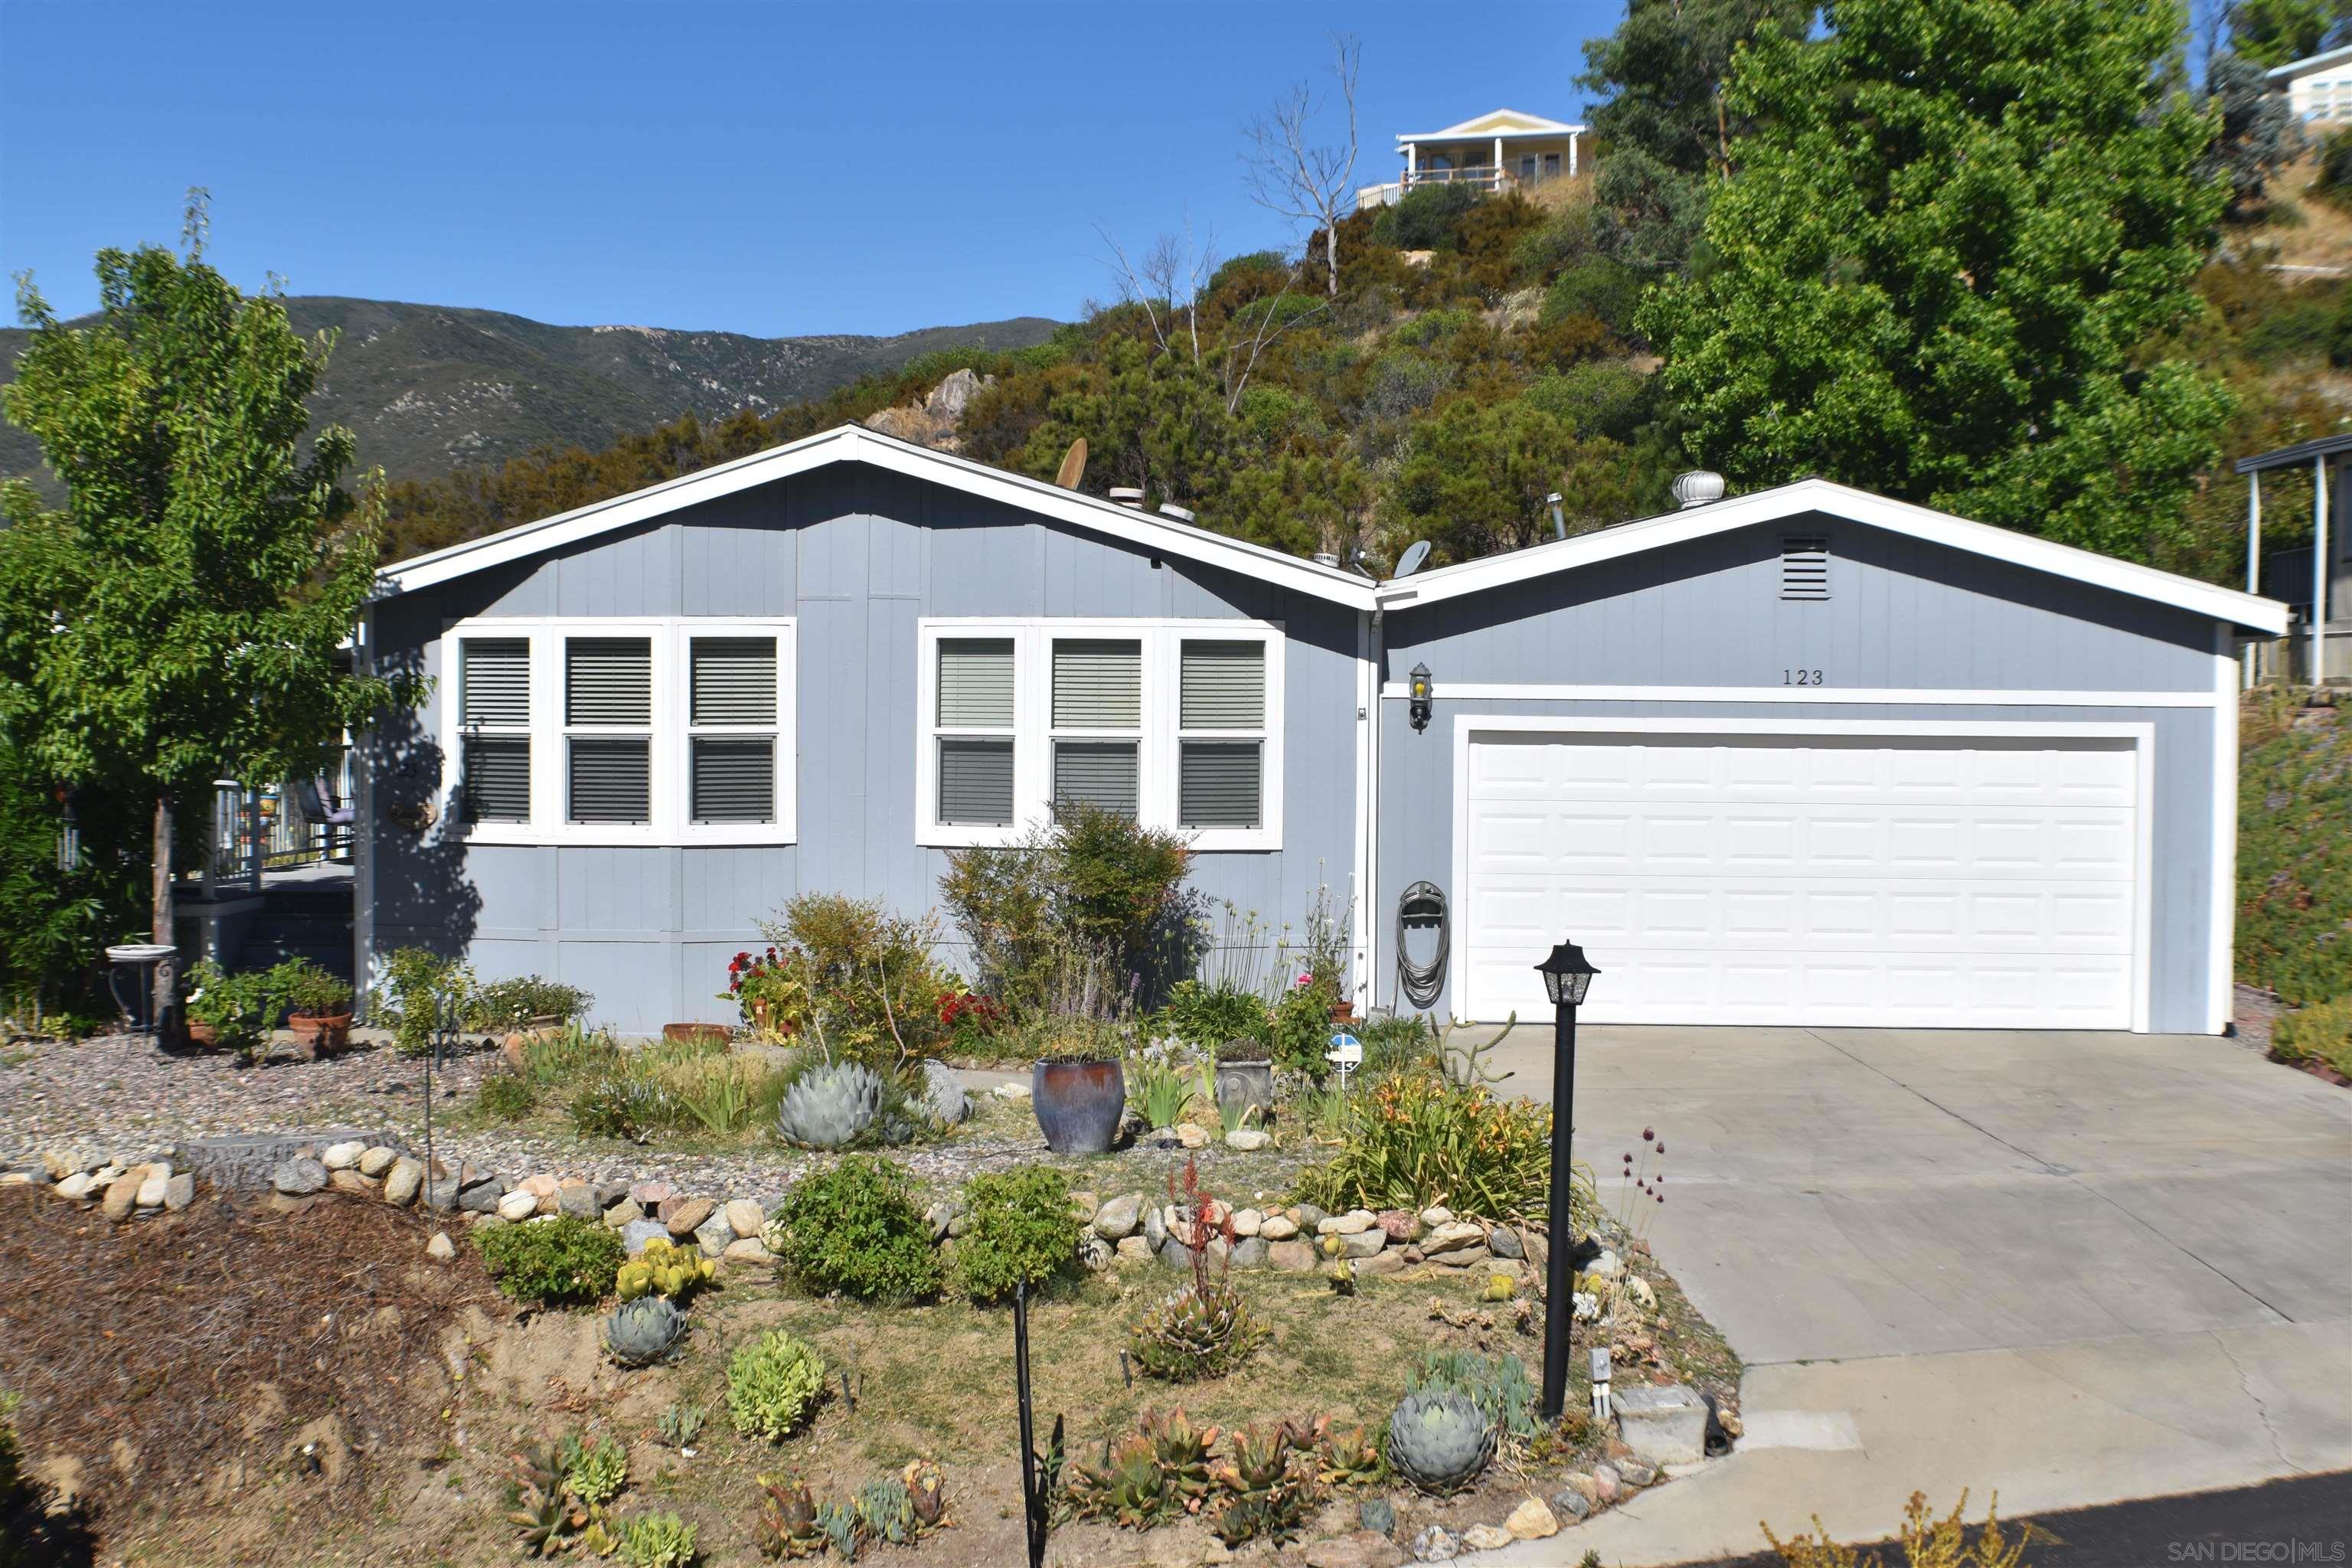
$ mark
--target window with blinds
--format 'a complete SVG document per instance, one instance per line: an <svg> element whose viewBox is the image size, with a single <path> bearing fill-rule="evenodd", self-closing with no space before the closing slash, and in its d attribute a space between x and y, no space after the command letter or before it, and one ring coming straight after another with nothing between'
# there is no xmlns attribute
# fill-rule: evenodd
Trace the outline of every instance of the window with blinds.
<svg viewBox="0 0 2352 1568"><path fill-rule="evenodd" d="M530 644L526 637L464 638L458 643L458 717L461 729L459 802L466 819L474 822L528 822L531 809L530 705Z"/></svg>
<svg viewBox="0 0 2352 1568"><path fill-rule="evenodd" d="M651 640L644 637L569 637L565 643L565 722L568 734L567 820L583 824L648 824L652 821L651 742L653 674ZM636 734L598 732L635 729Z"/></svg>
<svg viewBox="0 0 2352 1568"><path fill-rule="evenodd" d="M777 640L772 637L695 637L688 640L689 816L695 823L765 823L776 820L777 724L780 700Z"/></svg>
<svg viewBox="0 0 2352 1568"><path fill-rule="evenodd" d="M1052 647L1052 802L1056 810L1080 804L1129 817L1138 816L1142 714L1142 651L1138 640L1055 638Z"/></svg>
<svg viewBox="0 0 2352 1568"><path fill-rule="evenodd" d="M1261 825L1266 705L1265 646L1262 640L1188 639L1181 641L1179 662L1178 825L1186 828L1255 828Z"/></svg>
<svg viewBox="0 0 2352 1568"><path fill-rule="evenodd" d="M1009 826L1015 821L1014 731L1016 661L1013 640L1009 637L940 638L937 646L935 739L937 763L937 818L941 824L958 826Z"/></svg>

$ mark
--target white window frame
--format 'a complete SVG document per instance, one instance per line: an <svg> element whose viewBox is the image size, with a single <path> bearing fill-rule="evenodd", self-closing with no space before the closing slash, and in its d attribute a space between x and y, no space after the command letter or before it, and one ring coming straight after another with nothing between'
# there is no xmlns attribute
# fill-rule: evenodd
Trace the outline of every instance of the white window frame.
<svg viewBox="0 0 2352 1568"><path fill-rule="evenodd" d="M1286 638L1280 622L1204 618L1053 618L940 617L918 621L915 834L917 844L933 848L1009 846L1050 819L1052 748L1055 739L1128 738L1131 731L1056 731L1052 722L1052 643L1056 639L1139 641L1142 654L1138 818L1144 826L1182 833L1194 848L1206 852L1269 851L1281 849ZM939 643L943 639L991 637L1012 640L1014 658L1014 815L1013 825L950 825L938 822L938 742L940 735L970 732L937 724ZM1186 640L1261 641L1265 646L1265 710L1263 731L1181 731L1181 650ZM1254 828L1181 828L1178 823L1181 745L1181 738L1262 740L1260 825Z"/></svg>
<svg viewBox="0 0 2352 1568"><path fill-rule="evenodd" d="M543 846L756 846L796 843L796 622L791 617L666 616L662 617L493 616L455 622L441 636L443 679L438 706L442 757L442 837L472 844ZM765 729L690 727L690 639L698 637L772 637L777 644L775 822L698 824L690 820L691 736L765 734ZM648 824L581 824L568 821L569 738L572 734L636 733L636 729L572 728L565 723L565 643L572 637L647 638L653 660ZM463 809L461 757L465 729L459 720L457 681L465 640L526 638L530 646L530 821L468 822Z"/></svg>

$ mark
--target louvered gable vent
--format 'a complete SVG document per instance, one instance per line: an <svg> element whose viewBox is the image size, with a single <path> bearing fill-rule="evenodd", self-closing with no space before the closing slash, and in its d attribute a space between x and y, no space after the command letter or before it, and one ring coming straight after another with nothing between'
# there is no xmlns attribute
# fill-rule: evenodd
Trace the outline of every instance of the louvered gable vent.
<svg viewBox="0 0 2352 1568"><path fill-rule="evenodd" d="M1781 547L1781 597L1785 600L1823 601L1829 598L1828 541L1821 536L1784 537Z"/></svg>

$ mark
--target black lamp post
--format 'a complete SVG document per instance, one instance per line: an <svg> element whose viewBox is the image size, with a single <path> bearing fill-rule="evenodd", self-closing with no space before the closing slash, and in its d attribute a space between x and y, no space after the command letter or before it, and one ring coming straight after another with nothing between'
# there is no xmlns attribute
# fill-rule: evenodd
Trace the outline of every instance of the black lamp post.
<svg viewBox="0 0 2352 1568"><path fill-rule="evenodd" d="M1572 1273L1570 1259L1577 1241L1572 1231L1570 1142L1572 1127L1576 1014L1597 971L1576 943L1561 942L1536 968L1542 976L1548 997L1555 1007L1554 1095L1548 1226L1546 1322L1540 1412L1547 1421L1558 1421L1563 1411L1570 1352L1570 1330L1572 1318Z"/></svg>

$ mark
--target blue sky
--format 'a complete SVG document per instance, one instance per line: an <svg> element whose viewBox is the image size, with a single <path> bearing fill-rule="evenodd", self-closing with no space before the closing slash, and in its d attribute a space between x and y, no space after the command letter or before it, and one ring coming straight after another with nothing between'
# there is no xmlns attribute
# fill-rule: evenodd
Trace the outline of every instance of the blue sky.
<svg viewBox="0 0 2352 1568"><path fill-rule="evenodd" d="M487 307L560 323L627 323L779 334L888 331L1032 313L1070 318L1087 298L1110 294L1097 224L1136 248L1186 222L1226 255L1293 241L1286 222L1248 201L1238 154L1249 116L1301 78L1328 87L1328 35L1353 31L1363 42L1361 178L1388 178L1395 132L1432 129L1498 106L1581 119L1581 42L1615 26L1619 0L1441 5L165 5L0 0L0 269L31 269L53 305L70 314L95 306L89 258L100 246L176 240L185 187L211 189L213 260L243 287L279 273L291 291Z"/></svg>

